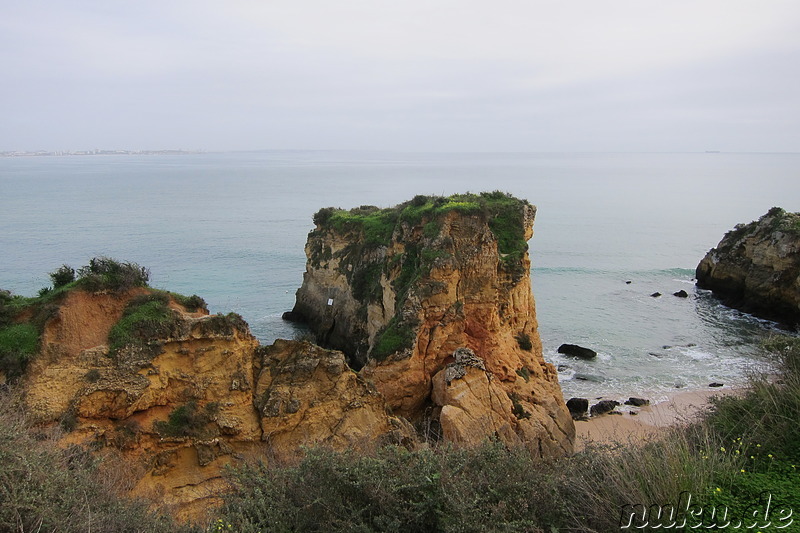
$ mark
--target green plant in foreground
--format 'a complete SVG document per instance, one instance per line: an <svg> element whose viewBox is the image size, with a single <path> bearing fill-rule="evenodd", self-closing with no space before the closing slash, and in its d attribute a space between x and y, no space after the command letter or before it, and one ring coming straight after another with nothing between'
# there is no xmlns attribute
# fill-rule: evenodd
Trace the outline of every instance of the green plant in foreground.
<svg viewBox="0 0 800 533"><path fill-rule="evenodd" d="M38 328L29 323L19 323L0 328L0 371L4 372L8 378L15 378L21 375L24 371L28 361L38 350L40 334Z"/></svg>

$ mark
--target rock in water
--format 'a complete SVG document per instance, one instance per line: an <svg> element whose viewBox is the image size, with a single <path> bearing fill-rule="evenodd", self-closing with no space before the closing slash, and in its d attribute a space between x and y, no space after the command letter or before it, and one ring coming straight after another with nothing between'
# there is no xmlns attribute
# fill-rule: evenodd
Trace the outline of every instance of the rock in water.
<svg viewBox="0 0 800 533"><path fill-rule="evenodd" d="M587 348L572 344L561 344L557 350L559 353L572 356L577 357L584 359L592 359L596 357L598 353L593 350Z"/></svg>
<svg viewBox="0 0 800 533"><path fill-rule="evenodd" d="M758 220L747 224L740 224L726 234L717 246L709 251L696 268L697 287L709 289L727 305L764 317L795 325L800 321L800 213L789 213L775 206Z"/></svg>
<svg viewBox="0 0 800 533"><path fill-rule="evenodd" d="M672 294L674 295L674 296L682 298L688 298L689 295L688 294L685 290L680 290Z"/></svg>
<svg viewBox="0 0 800 533"><path fill-rule="evenodd" d="M538 454L553 455L571 452L575 427L564 403L554 366L544 362L530 283L527 242L532 236L536 207L502 192L436 197L420 196L390 209L365 206L347 211L333 208L321 209L314 217L315 229L308 235L306 272L293 311L305 317L311 330L325 347L342 350L353 368L382 393L393 412L414 421L423 421L434 405L446 439L471 445L496 435L509 444L523 442ZM468 365L446 371L457 349L470 349L486 369ZM482 394L459 397L453 393L469 384L486 388ZM465 412L486 422L485 426L469 425Z"/></svg>

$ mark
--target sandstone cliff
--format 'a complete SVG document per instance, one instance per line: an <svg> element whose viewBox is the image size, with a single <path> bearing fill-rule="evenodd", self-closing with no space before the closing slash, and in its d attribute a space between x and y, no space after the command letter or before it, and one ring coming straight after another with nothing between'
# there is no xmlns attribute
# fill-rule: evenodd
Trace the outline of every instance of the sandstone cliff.
<svg viewBox="0 0 800 533"><path fill-rule="evenodd" d="M697 286L701 288L710 289L728 305L762 316L793 325L800 323L800 213L788 213L779 208L773 208L757 221L746 224L737 225L735 229L727 233L717 246L708 252L696 269Z"/></svg>
<svg viewBox="0 0 800 533"><path fill-rule="evenodd" d="M402 440L411 434L402 422L387 413L383 398L346 366L344 354L300 342L282 341L261 349L246 324L238 315L209 315L198 297L186 298L143 286L94 290L83 282L40 298L24 299L5 294L0 303L0 340L23 325L39 331L38 348L18 378L28 410L43 426L60 424L63 429L62 445L78 444L95 451L107 449L128 459L133 494L167 506L179 519L198 519L218 502L227 485L222 475L224 466L247 457L278 459L297 455L300 445L321 444L340 449L391 439ZM0 343L0 355L14 357L8 346Z"/></svg>
<svg viewBox="0 0 800 533"><path fill-rule="evenodd" d="M554 368L543 360L530 284L527 240L531 238L536 207L500 192L436 198L420 196L389 210L368 206L346 211L326 207L314 216L316 227L309 235L306 247L307 269L291 316L305 319L321 344L344 351L350 364L380 391L393 411L426 428L440 428L444 439L470 445L495 436L510 444L524 444L541 456L571 452L575 429L564 403ZM464 366L462 349L468 349L473 365L444 377L452 366Z"/></svg>

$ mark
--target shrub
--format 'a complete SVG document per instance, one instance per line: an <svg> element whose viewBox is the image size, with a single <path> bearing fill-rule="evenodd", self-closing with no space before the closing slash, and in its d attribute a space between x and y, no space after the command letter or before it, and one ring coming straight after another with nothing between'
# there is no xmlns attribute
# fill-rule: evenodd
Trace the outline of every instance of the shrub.
<svg viewBox="0 0 800 533"><path fill-rule="evenodd" d="M194 400L174 409L170 414L167 421L156 421L153 425L154 430L163 437L180 437L211 438L216 435L216 431L208 426L214 421L219 409L219 403L211 402L200 408Z"/></svg>
<svg viewBox="0 0 800 533"><path fill-rule="evenodd" d="M169 520L148 512L147 503L127 497L128 481L123 474L130 469L121 467L116 457L109 454L94 457L75 445L62 450L51 439L41 439L41 430L29 425L16 401L8 392L0 396L0 404L8 407L0 412L0 517L0 531L81 533L89 531L98 533L173 532L188 531Z"/></svg>
<svg viewBox="0 0 800 533"><path fill-rule="evenodd" d="M221 520L239 532L271 531L463 531L536 531L538 526L556 525L566 505L558 500L555 478L545 474L546 463L539 463L523 448L508 449L498 443L488 443L476 449L460 449L447 446L410 451L392 446L381 448L372 453L350 451L339 453L319 448L310 449L296 466L283 466L258 464L232 471L230 475L235 488L226 498Z"/></svg>
<svg viewBox="0 0 800 533"><path fill-rule="evenodd" d="M135 298L130 301L119 321L111 329L108 336L109 344L109 351L112 356L118 353L123 347L132 346L147 348L151 342L168 337L172 334L177 324L178 320L173 311L168 307L168 296L163 293L154 293Z"/></svg>
<svg viewBox="0 0 800 533"><path fill-rule="evenodd" d="M49 274L54 288L56 289L68 285L76 280L76 274L75 269L65 264Z"/></svg>
<svg viewBox="0 0 800 533"><path fill-rule="evenodd" d="M207 311L207 304L203 298L197 295L187 296L189 297L176 293L169 293L170 296L188 312L196 312L202 310Z"/></svg>
<svg viewBox="0 0 800 533"><path fill-rule="evenodd" d="M519 346L522 350L531 351L533 347L530 337L527 333L521 332L515 337Z"/></svg>
<svg viewBox="0 0 800 533"><path fill-rule="evenodd" d="M9 325L5 327L0 327L0 369L10 378L17 378L23 373L31 356L38 351L40 332L35 326L29 323L21 323Z"/></svg>
<svg viewBox="0 0 800 533"><path fill-rule="evenodd" d="M337 209L332 207L328 207L326 208L322 208L316 212L313 216L313 221L315 225L320 226L325 226L331 217L331 216Z"/></svg>
<svg viewBox="0 0 800 533"><path fill-rule="evenodd" d="M412 347L416 334L416 324L402 321L396 314L381 332L378 333L374 346L370 355L379 361L384 359L389 355L408 348Z"/></svg>
<svg viewBox="0 0 800 533"><path fill-rule="evenodd" d="M120 262L107 257L98 257L90 260L89 264L79 269L79 283L88 290L93 291L109 290L116 291L123 291L138 287L146 286L150 275L149 270L135 263L127 262Z"/></svg>
<svg viewBox="0 0 800 533"><path fill-rule="evenodd" d="M85 380L90 383L94 383L100 380L101 378L101 374L98 369L90 369L84 376L84 380Z"/></svg>

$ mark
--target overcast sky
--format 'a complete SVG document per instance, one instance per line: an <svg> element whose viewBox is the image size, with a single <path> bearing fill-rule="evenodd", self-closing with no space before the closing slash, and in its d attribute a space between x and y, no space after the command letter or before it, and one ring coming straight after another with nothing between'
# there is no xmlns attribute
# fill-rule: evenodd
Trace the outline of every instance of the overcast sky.
<svg viewBox="0 0 800 533"><path fill-rule="evenodd" d="M242 150L251 149L373 149L437 151L800 151L800 2L796 0L451 0L135 1L0 1L0 150L76 150L89 148Z"/></svg>

